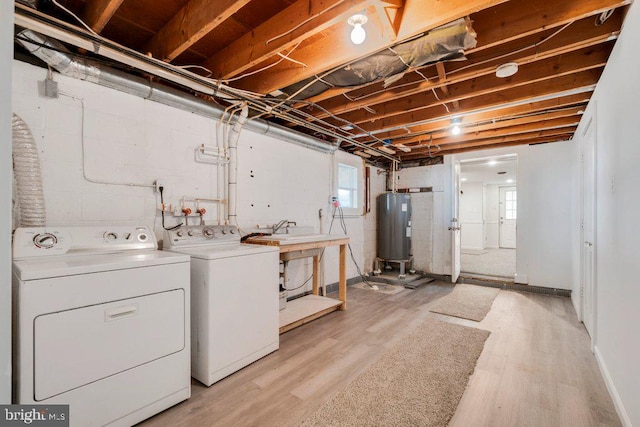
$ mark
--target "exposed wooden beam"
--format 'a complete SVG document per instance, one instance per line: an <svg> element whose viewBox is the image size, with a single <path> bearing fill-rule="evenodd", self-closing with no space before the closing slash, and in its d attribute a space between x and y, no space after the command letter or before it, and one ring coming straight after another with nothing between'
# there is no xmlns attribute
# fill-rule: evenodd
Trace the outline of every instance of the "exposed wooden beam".
<svg viewBox="0 0 640 427"><path fill-rule="evenodd" d="M564 126L568 123L578 123L580 119L580 111L585 110L583 106L562 109L555 111L537 114L511 119L502 120L494 122L484 123L474 125L473 122L468 122L469 117L465 117L465 121L470 124L463 127L463 133L453 139L463 141L475 139L479 138L480 132L505 130L507 132L513 133L518 130L527 131L534 129L540 129L550 126ZM436 141L442 138L448 138L451 136L449 131L450 121L447 121L445 127L435 129L429 134L420 134L403 139L392 140L392 144L401 143L409 146L431 138ZM568 119L564 121L550 122L555 119ZM516 126L525 126L521 128L516 128ZM379 144L372 144L373 147Z"/></svg>
<svg viewBox="0 0 640 427"><path fill-rule="evenodd" d="M511 141L500 143L494 143L490 141L480 144L472 146L465 146L458 148L453 148L446 150L439 151L437 150L431 154L432 157L456 154L475 151L508 147L526 145L533 145L558 142L570 140L574 134L572 133L561 135L553 135L553 136L530 139ZM401 156L401 161L406 161L417 160L427 158L426 152L418 156Z"/></svg>
<svg viewBox="0 0 640 427"><path fill-rule="evenodd" d="M484 109L500 108L509 104L522 102L539 97L558 97L568 95L565 91L576 90L584 91L593 90L601 74L602 69L596 69L552 79L548 79L538 83L520 86L478 97L460 100L460 111L455 114L463 114ZM367 132L387 131L419 123L437 117L441 117L444 111L440 105L399 115L368 123L363 123L359 125Z"/></svg>
<svg viewBox="0 0 640 427"><path fill-rule="evenodd" d="M587 13L589 17L575 20L568 28L552 38L550 42L545 43L537 48L545 50L547 43L554 43L557 48L563 44L556 43L556 39L563 38L567 33L580 35L584 33L585 42L595 37L601 39L604 34L618 34L623 17L623 12L620 8L601 26L606 28L595 27L591 14L608 5L617 4L622 2L598 2L590 6L580 0L563 0L564 6L561 10L552 9L546 14L540 14L537 9L532 9L529 4L523 5L521 1L512 1L473 15L474 23L474 30L483 32L478 37L478 47L466 51L468 58L477 57L479 52L488 49L504 54L505 52L514 51L527 45L539 42L541 38L535 39L531 36L542 33L550 35L557 31L557 27L572 21L567 18L567 8L583 14ZM312 102L318 102L341 95L348 92L351 98L358 98L365 89L360 89L354 93L350 93L354 89L333 88L308 100ZM506 28L493 28L497 18L501 18L501 13L510 16L518 15L518 25L514 27L505 24ZM421 82L421 77L413 75L407 75L399 84L406 83L407 79L413 78L415 82ZM451 63L451 68L456 69L467 65L469 61L460 63ZM518 39L529 38L532 42L518 43ZM507 57L504 62L516 59ZM528 9L531 13L522 13ZM579 43L578 39L571 43ZM491 54L487 52L486 58ZM586 9L581 6L587 5Z"/></svg>
<svg viewBox="0 0 640 427"><path fill-rule="evenodd" d="M516 143L523 143L527 144L540 142L540 139L550 142L557 141L559 137L571 136L577 127L571 126L569 127L547 130L543 130L515 135L508 135L469 142L461 143L436 144L435 142L429 146L426 145L418 149L414 148L410 153L400 154L403 160L419 158L424 157L425 154L430 153L433 155L440 155L445 154L451 151L466 148L471 148L480 149L488 145Z"/></svg>
<svg viewBox="0 0 640 427"><path fill-rule="evenodd" d="M427 108L447 102L456 101L501 91L519 86L540 82L604 66L610 53L610 46L600 46L578 51L549 60L532 63L522 66L517 74L505 79L499 79L492 75L487 75L449 86L450 97L439 100L434 97L432 93L426 92L393 100L373 107L374 113L365 108L340 115L341 118L349 122L358 124L369 122L407 113L413 111ZM334 118L329 123L337 122Z"/></svg>
<svg viewBox="0 0 640 427"><path fill-rule="evenodd" d="M476 48L470 52L486 49L503 43L548 29L558 27L581 19L590 16L631 3L631 0L559 0L538 2L534 5L527 0L511 0L510 2L488 9L479 12L473 15L474 27L478 35L477 39L478 43Z"/></svg>
<svg viewBox="0 0 640 427"><path fill-rule="evenodd" d="M404 0L400 0L392 2L375 2L374 4L381 26L381 30L388 35L390 40L395 41L397 37L401 22L403 9Z"/></svg>
<svg viewBox="0 0 640 427"><path fill-rule="evenodd" d="M525 115L537 113L544 111L552 112L569 109L574 106L578 108L584 109L592 93L588 92L541 101L533 102L515 106L503 108L493 109L489 111L464 114L464 122L479 123L495 119L500 120L504 120ZM447 128L451 125L451 118L449 114L443 114L442 116L433 118L432 122L421 125L408 127L405 131L404 129L390 132L380 133L376 135L379 139L391 139L392 143L396 141L400 143L414 135L421 135ZM371 143L376 142L367 136L355 138L364 143Z"/></svg>
<svg viewBox="0 0 640 427"><path fill-rule="evenodd" d="M225 79L238 75L280 52L290 49L307 38L324 31L339 22L346 22L347 18L354 13L365 9L375 2L371 0L299 0L221 50L202 64L212 71L215 78Z"/></svg>
<svg viewBox="0 0 640 427"><path fill-rule="evenodd" d="M101 32L123 2L123 0L88 0L83 10L82 17L84 22L97 33Z"/></svg>
<svg viewBox="0 0 640 427"><path fill-rule="evenodd" d="M173 60L207 34L213 30L247 4L251 0L191 0L162 28L155 35L145 46L145 52L149 52L156 58L167 61Z"/></svg>
<svg viewBox="0 0 640 427"><path fill-rule="evenodd" d="M574 116L557 118L549 120L542 120L501 128L489 128L481 131L469 132L464 131L461 135L454 136L449 133L435 135L433 139L426 135L414 142L405 144L413 149L417 147L423 146L427 143L433 141L432 144L444 145L449 144L464 144L479 140L509 136L516 136L522 134L528 134L547 130L551 131L564 128L577 126L580 120L581 116L575 114Z"/></svg>
<svg viewBox="0 0 640 427"><path fill-rule="evenodd" d="M316 75L366 56L393 45L394 42L378 34L370 34L363 44L356 46L348 41L349 28L346 22L333 27L320 38L297 49L292 58L305 64L305 67L286 61L271 68L268 73L260 73L248 77L237 82L238 87L260 93L268 93ZM398 39L402 40L465 16L476 11L504 2L506 0L452 0L445 2L438 0L407 0L405 3L402 22L398 32Z"/></svg>
<svg viewBox="0 0 640 427"><path fill-rule="evenodd" d="M599 27L593 25L593 20L589 18L580 22L572 31L558 35L537 48L496 60L491 59L505 51L516 50L523 46L518 43L512 42L506 45L486 51L481 55L469 55L469 61L453 62L448 64L450 74L441 79L438 72L439 80L426 81L420 76L416 74L406 76L397 83L398 88L393 87L383 90L382 83L349 92L349 97L355 101L346 102L346 98L342 96L330 99L319 103L321 107L338 115L367 106L373 107L377 104L402 97L414 95L430 89L440 87L444 84L452 84L478 77L494 74L496 66L506 62L516 62L521 66L537 61L541 61L578 50L604 43L617 37L618 31L614 28L620 28L620 23L608 22ZM319 111L312 114L317 117L322 118L329 116L323 111Z"/></svg>

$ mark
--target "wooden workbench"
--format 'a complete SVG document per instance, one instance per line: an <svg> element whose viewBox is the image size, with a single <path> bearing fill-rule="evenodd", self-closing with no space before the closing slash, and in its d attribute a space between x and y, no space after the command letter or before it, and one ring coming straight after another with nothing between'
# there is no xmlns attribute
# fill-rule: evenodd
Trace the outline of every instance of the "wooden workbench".
<svg viewBox="0 0 640 427"><path fill-rule="evenodd" d="M244 243L274 246L279 246L281 260L286 259L290 256L295 256L298 251L302 258L308 250L321 249L331 246L339 246L339 286L338 299L324 297L319 295L319 278L320 256L317 251L313 256L313 269L312 294L288 302L286 308L280 312L280 334L309 322L335 310L346 310L346 294L347 290L346 277L346 254L349 238L344 236L324 235L319 234L306 236L277 235L249 238Z"/></svg>

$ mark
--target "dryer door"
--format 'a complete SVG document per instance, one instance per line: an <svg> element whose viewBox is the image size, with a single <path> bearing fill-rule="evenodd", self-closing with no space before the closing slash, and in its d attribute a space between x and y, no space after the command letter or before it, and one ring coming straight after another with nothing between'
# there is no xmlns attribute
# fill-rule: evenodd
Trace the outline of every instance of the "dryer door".
<svg viewBox="0 0 640 427"><path fill-rule="evenodd" d="M182 350L185 345L185 297L183 289L169 291L38 316L34 322L34 340L35 400L40 401Z"/></svg>

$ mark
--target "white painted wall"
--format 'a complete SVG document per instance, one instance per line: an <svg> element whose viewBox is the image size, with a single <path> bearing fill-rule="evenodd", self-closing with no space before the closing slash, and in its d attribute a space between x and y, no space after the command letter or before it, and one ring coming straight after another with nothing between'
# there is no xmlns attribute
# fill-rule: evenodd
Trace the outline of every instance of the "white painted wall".
<svg viewBox="0 0 640 427"><path fill-rule="evenodd" d="M640 82L637 77L637 71L640 67L638 48L640 44L640 6L635 2L630 8L621 35L616 44L607 65L576 134L576 140L580 145L582 133L590 118L596 115L597 177L596 262L597 280L595 328L596 332L595 353L619 414L626 426L640 425L640 406L637 401L640 393L640 324L638 320L638 302L640 298L638 251L640 239L640 231L636 225L640 204L638 189L640 181L640 146L638 138L640 134L640 121L637 114L640 109ZM580 283L578 277L574 282L572 296L576 305L580 304L579 293ZM576 174L575 192L579 194L579 169ZM580 240L575 238L574 253L579 253Z"/></svg>
<svg viewBox="0 0 640 427"><path fill-rule="evenodd" d="M485 248L499 248L499 220L500 216L499 209L499 186L496 184L486 184L484 193L485 197L484 208L484 222L485 244Z"/></svg>
<svg viewBox="0 0 640 427"><path fill-rule="evenodd" d="M412 241L414 260L414 267L418 270L440 275L451 275L451 234L446 228L450 226L451 212L451 187L452 161L449 157L444 164L430 166L402 169L398 174L398 188L419 187L433 187L433 193L415 193L411 194L413 211L412 230Z"/></svg>
<svg viewBox="0 0 640 427"><path fill-rule="evenodd" d="M461 240L461 245L462 249L484 249L485 245L484 238L484 185L480 182L466 182L461 183L460 206Z"/></svg>
<svg viewBox="0 0 640 427"><path fill-rule="evenodd" d="M7 404L11 402L11 277L11 185L12 181L11 132L12 93L11 89L12 79L12 70L11 61L13 57L13 2L3 1L0 5L0 147L0 309L0 404Z"/></svg>
<svg viewBox="0 0 640 427"><path fill-rule="evenodd" d="M517 180L518 184L518 216L516 267L516 282L538 286L571 289L573 278L572 240L575 233L571 220L575 213L575 196L572 172L576 166L576 160L572 155L575 149L572 141L549 144L480 151L445 157L445 164L432 166L402 169L399 174L401 187L422 186L432 186L443 191L433 192L433 209L432 222L423 224L431 229L422 234L432 233L431 251L426 251L431 262L427 271L436 274L449 275L451 267L451 235L447 230L451 216L451 165L457 160L512 154L518 154ZM415 224L416 228L423 225Z"/></svg>
<svg viewBox="0 0 640 427"><path fill-rule="evenodd" d="M161 239L162 230L158 207L160 197L149 188L91 183L82 178L82 139L84 127L86 173L91 179L123 183L152 184L155 179L161 178L165 187L165 203L177 205L183 196L216 198L217 174L214 166L194 162L194 148L203 143L215 145L218 140L218 123L213 120L97 85L55 74L62 96L58 99L46 99L38 96L37 81L45 78L46 70L14 60L13 108L29 125L39 146L49 225L94 224L151 224ZM328 232L332 212L329 203L333 182L333 169L338 161L350 161L362 168L362 162L359 157L340 152L335 157L264 135L242 131L238 151L238 222L242 230L250 230L258 224L271 224L284 218L320 232L319 209L323 210L323 231ZM345 218L355 258L363 266L364 228L362 215ZM290 263L289 287L297 287L312 275L310 260L297 260ZM338 281L338 247L330 247L324 254L326 284ZM207 210L206 221L217 222L215 205L204 205ZM349 258L347 278L357 276L356 268ZM333 234L344 234L336 219L332 230ZM167 225L175 225L180 218L167 217ZM310 290L310 283L293 294Z"/></svg>
<svg viewBox="0 0 640 427"><path fill-rule="evenodd" d="M565 289L570 289L573 278L572 236L574 235L571 223L576 195L573 190L573 171L576 161L573 157L574 144L570 141L557 143L473 152L455 156L458 160L516 153L518 157L517 175L518 197L517 246L516 253L516 282L538 286Z"/></svg>
<svg viewBox="0 0 640 427"><path fill-rule="evenodd" d="M377 196L386 192L386 174L382 168L371 167L370 178L370 194L371 202L370 207L370 212L365 215L364 220L364 265L363 271L372 271L377 254L377 233L377 223L376 200ZM415 216L415 206L413 206L414 211Z"/></svg>

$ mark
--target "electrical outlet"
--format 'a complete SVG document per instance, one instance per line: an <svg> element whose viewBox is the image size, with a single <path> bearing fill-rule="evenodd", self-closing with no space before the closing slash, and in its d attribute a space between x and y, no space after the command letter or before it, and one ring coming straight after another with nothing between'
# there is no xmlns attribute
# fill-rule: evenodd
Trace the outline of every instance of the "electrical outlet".
<svg viewBox="0 0 640 427"><path fill-rule="evenodd" d="M154 182L154 192L159 193L160 191L160 187L163 187L164 190L164 185L162 181L160 179L156 179Z"/></svg>

